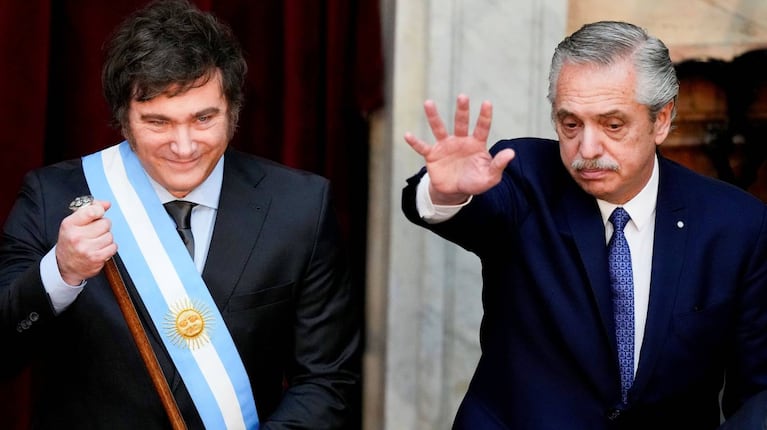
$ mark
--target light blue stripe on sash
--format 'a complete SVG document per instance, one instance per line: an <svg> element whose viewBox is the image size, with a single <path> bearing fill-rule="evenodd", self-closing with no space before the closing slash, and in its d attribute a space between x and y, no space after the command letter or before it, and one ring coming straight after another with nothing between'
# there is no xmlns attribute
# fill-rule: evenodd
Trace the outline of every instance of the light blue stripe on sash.
<svg viewBox="0 0 767 430"><path fill-rule="evenodd" d="M152 187L139 161L126 142L122 142L117 155L115 147L83 158L83 166L90 189L95 198L112 202L112 206L106 216L112 220L112 230L121 257L148 310L165 346L172 358L207 428L244 427L250 429L258 429L258 418L247 374L222 318L203 281ZM190 304L201 309L207 320L206 327L209 343L202 346L188 345L182 338L169 336L171 311ZM111 182L120 183L120 157L132 191L126 193L121 188L113 192ZM232 421L231 403L225 400L230 389L234 390L241 418ZM158 269L158 262L168 260L173 264L168 270ZM132 213L133 227L126 217L126 213ZM231 410L226 418L223 414L222 407ZM178 298L183 298L181 305L171 302ZM156 234L157 243L146 239ZM142 223L141 219L148 219L150 224ZM179 283L181 288L168 287ZM128 207L121 207L121 201Z"/></svg>

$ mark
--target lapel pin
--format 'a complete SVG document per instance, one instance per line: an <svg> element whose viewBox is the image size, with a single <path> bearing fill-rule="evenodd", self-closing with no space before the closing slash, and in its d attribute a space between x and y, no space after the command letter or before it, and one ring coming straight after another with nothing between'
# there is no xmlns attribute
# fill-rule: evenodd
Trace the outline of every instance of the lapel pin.
<svg viewBox="0 0 767 430"><path fill-rule="evenodd" d="M678 222L677 220L676 226L680 229L684 227L684 222L680 220Z"/></svg>

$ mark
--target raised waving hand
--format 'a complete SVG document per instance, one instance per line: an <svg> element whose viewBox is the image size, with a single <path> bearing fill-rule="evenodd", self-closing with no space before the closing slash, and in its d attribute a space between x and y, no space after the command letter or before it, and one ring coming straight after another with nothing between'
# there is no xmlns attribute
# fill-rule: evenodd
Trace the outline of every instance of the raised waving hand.
<svg viewBox="0 0 767 430"><path fill-rule="evenodd" d="M503 170L516 154L510 149L501 150L493 158L486 147L492 119L492 104L487 101L483 102L473 132L469 135L469 98L461 93L457 98L453 134L449 134L441 118L433 101L427 100L424 104L424 111L436 142L431 145L409 133L405 133L405 141L424 158L431 182L429 192L433 203L440 205L451 205L463 203L472 195L480 194L498 183L501 179Z"/></svg>

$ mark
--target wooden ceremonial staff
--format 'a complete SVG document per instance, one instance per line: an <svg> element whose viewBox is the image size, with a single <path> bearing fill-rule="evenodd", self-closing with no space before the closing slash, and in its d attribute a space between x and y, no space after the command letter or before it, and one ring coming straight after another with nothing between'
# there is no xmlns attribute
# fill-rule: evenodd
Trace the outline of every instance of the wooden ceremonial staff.
<svg viewBox="0 0 767 430"><path fill-rule="evenodd" d="M154 352L149 342L148 337L140 321L138 314L115 262L111 256L105 263L104 272L124 317L157 392L174 430L185 430L186 426ZM83 196L75 199L69 206L73 211L92 203L93 196Z"/></svg>

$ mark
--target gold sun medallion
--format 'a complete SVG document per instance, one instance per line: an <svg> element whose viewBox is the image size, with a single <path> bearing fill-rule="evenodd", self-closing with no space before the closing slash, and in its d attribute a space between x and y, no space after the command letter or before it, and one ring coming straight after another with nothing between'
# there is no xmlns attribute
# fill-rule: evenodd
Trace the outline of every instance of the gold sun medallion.
<svg viewBox="0 0 767 430"><path fill-rule="evenodd" d="M170 339L172 343L179 347L185 347L189 349L197 349L205 345L210 342L210 331L212 327L213 317L209 309L204 305L200 303L194 303L188 298L184 298L171 307L165 319L165 333Z"/></svg>

